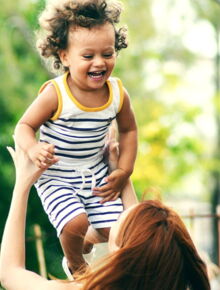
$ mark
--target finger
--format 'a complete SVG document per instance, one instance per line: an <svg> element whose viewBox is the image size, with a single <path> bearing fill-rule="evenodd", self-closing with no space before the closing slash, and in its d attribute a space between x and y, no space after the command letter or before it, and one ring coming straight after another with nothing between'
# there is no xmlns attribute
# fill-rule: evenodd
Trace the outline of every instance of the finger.
<svg viewBox="0 0 220 290"><path fill-rule="evenodd" d="M108 135L108 139L111 140L112 139L116 139L117 135L116 137L116 133L117 129L116 131L116 126L114 122L113 122L109 129Z"/></svg>
<svg viewBox="0 0 220 290"><path fill-rule="evenodd" d="M93 194L96 196L102 197L106 197L112 194L113 192L113 190L109 190L101 193L99 193Z"/></svg>
<svg viewBox="0 0 220 290"><path fill-rule="evenodd" d="M98 203L103 204L107 202L112 200L112 196L111 196L104 198Z"/></svg>
<svg viewBox="0 0 220 290"><path fill-rule="evenodd" d="M118 153L119 149L119 143L117 141L113 140L112 139L109 143L109 151L112 153Z"/></svg>
<svg viewBox="0 0 220 290"><path fill-rule="evenodd" d="M47 158L41 154L40 154L37 159L41 162L39 163L46 163Z"/></svg>
<svg viewBox="0 0 220 290"><path fill-rule="evenodd" d="M46 162L46 163L51 165L59 161L59 158L53 154L55 153L54 150L54 146L53 144L49 144L49 150L48 152L48 147L45 149L44 147L43 150L41 153L41 155L46 159L41 159L41 160Z"/></svg>
<svg viewBox="0 0 220 290"><path fill-rule="evenodd" d="M39 168L42 169L46 169L50 167L50 164L44 162L40 162L39 164Z"/></svg>
<svg viewBox="0 0 220 290"><path fill-rule="evenodd" d="M57 163L59 160L59 158L55 156L51 159L51 164Z"/></svg>
<svg viewBox="0 0 220 290"><path fill-rule="evenodd" d="M52 159L53 159L54 155L55 154L53 154L48 151L44 149L41 153L43 157L44 156L45 158Z"/></svg>
<svg viewBox="0 0 220 290"><path fill-rule="evenodd" d="M96 192L97 192L97 193L105 191L110 189L111 188L109 184L106 184L100 187L96 187L92 189L94 190L91 191Z"/></svg>
<svg viewBox="0 0 220 290"><path fill-rule="evenodd" d="M113 193L110 195L102 199L100 202L102 204L109 201L113 201L117 199L119 197L120 193L121 192L114 193L116 192Z"/></svg>
<svg viewBox="0 0 220 290"><path fill-rule="evenodd" d="M113 201L119 198L121 193L119 192L121 191L117 192L116 192L112 198Z"/></svg>
<svg viewBox="0 0 220 290"><path fill-rule="evenodd" d="M51 152L49 153L54 154L54 150L55 148L53 144L47 144L43 147L47 152Z"/></svg>
<svg viewBox="0 0 220 290"><path fill-rule="evenodd" d="M37 160L37 166L42 169L46 169L50 167L52 165L59 161L59 158L57 157L52 158L54 159L47 159L41 156L39 156Z"/></svg>
<svg viewBox="0 0 220 290"><path fill-rule="evenodd" d="M105 182L109 183L110 182L114 181L115 179L115 177L113 173L114 171L110 174L110 175L105 178Z"/></svg>
<svg viewBox="0 0 220 290"><path fill-rule="evenodd" d="M58 162L59 160L59 158L57 157L53 157L52 159L48 159L48 157L45 161L45 163L49 166L50 166Z"/></svg>
<svg viewBox="0 0 220 290"><path fill-rule="evenodd" d="M47 163L46 164L46 160L40 156L34 161L34 162L37 167L41 169L45 169L49 167L51 165Z"/></svg>
<svg viewBox="0 0 220 290"><path fill-rule="evenodd" d="M41 168L41 162L38 160L34 160L33 162L37 168Z"/></svg>
<svg viewBox="0 0 220 290"><path fill-rule="evenodd" d="M14 163L15 163L15 151L12 147L8 146L6 147L10 154L12 158Z"/></svg>
<svg viewBox="0 0 220 290"><path fill-rule="evenodd" d="M17 144L15 139L15 135L13 133L12 137L14 141L15 147L15 152L17 148Z"/></svg>
<svg viewBox="0 0 220 290"><path fill-rule="evenodd" d="M17 143L15 137L14 133L12 136L12 137L14 141L15 148L15 152L19 152L20 148Z"/></svg>
<svg viewBox="0 0 220 290"><path fill-rule="evenodd" d="M45 158L41 161L44 163L48 165L52 165L54 161L54 160L49 158Z"/></svg>
<svg viewBox="0 0 220 290"><path fill-rule="evenodd" d="M108 160L110 168L113 170L117 168L117 165L119 157L119 147L117 142L110 142L109 145L109 155Z"/></svg>
<svg viewBox="0 0 220 290"><path fill-rule="evenodd" d="M38 169L39 168L40 170L44 170L47 169L50 165L47 164L38 160L37 159L34 163Z"/></svg>
<svg viewBox="0 0 220 290"><path fill-rule="evenodd" d="M47 152L41 152L39 156L38 157L39 161L43 162L44 163L49 164L53 163L54 156L52 154L51 156L53 157L49 158L51 157L47 157Z"/></svg>

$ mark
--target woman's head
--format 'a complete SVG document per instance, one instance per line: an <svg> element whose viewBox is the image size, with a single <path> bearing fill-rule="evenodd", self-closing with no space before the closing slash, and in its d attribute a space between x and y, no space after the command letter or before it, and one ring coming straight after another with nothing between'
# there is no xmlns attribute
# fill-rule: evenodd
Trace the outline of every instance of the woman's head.
<svg viewBox="0 0 220 290"><path fill-rule="evenodd" d="M126 29L124 28L116 29L115 24L119 22L119 18L122 10L120 3L116 1L92 0L83 1L81 0L76 1L72 0L54 0L49 2L39 19L40 29L38 35L37 47L44 58L53 58L53 65L55 69L60 69L68 70L63 66L59 55L61 50L67 49L68 45L68 39L69 31L81 27L89 29L109 23L114 26L115 36L115 50L118 51L123 48L127 48Z"/></svg>
<svg viewBox="0 0 220 290"><path fill-rule="evenodd" d="M200 258L198 254L187 230L180 218L175 212L158 201L145 201L129 209L122 214L117 223L113 228L110 234L110 247L113 251L112 257L105 270L106 272L105 279L107 281L104 289L121 289L178 290L191 289L202 290L206 290L210 289L206 271L206 266Z"/></svg>

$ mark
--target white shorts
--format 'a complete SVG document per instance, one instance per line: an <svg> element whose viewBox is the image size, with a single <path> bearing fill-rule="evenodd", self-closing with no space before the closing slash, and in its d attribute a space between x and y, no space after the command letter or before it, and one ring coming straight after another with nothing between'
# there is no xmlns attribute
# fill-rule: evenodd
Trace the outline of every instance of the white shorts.
<svg viewBox="0 0 220 290"><path fill-rule="evenodd" d="M103 204L99 203L102 198L93 195L91 189L95 186L101 186L105 184L104 178L108 173L108 169L106 165L102 166L98 171L96 167L96 172L91 174L91 170L85 170L84 174L74 171L67 170L61 174L56 171L56 173L52 171L53 174L46 174L48 171L40 177L35 185L44 209L47 214L52 225L56 228L58 238L64 226L71 220L80 214L85 213L87 214L89 223L95 228L109 228L118 218L118 217L123 210L123 205L120 198L114 201L107 202Z"/></svg>

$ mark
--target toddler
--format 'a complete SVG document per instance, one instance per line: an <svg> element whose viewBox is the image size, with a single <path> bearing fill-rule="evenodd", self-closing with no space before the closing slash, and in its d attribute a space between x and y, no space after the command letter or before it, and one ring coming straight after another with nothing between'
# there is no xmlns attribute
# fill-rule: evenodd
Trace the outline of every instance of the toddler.
<svg viewBox="0 0 220 290"><path fill-rule="evenodd" d="M42 56L53 64L53 68L62 73L53 79L46 82L41 88L38 96L24 114L18 123L15 130L16 139L19 145L39 168L47 168L36 184L38 194L51 223L55 227L63 249L68 267L72 274L77 270L86 268L86 263L82 254L90 251L93 243L100 241L107 241L110 227L117 219L123 208L120 193L132 172L135 160L137 148L137 130L133 111L130 104L129 95L118 78L111 77L116 61L116 57L119 50L127 47L125 28L116 29L115 25L119 20L121 9L120 3L115 1L91 0L87 1L55 0L48 3L39 20L40 26L37 45ZM119 155L117 167L109 174L108 165L104 159L104 146L109 127L114 119L116 120L119 134ZM35 135L39 128L40 134L39 141Z"/></svg>

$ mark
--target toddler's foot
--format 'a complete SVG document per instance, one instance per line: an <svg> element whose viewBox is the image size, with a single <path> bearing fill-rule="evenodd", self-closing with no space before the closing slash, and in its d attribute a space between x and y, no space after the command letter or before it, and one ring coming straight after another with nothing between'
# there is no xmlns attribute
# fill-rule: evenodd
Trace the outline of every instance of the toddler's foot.
<svg viewBox="0 0 220 290"><path fill-rule="evenodd" d="M95 255L96 249L95 247L92 247L89 253L83 254L83 257L87 264L90 265L92 261L93 260Z"/></svg>
<svg viewBox="0 0 220 290"><path fill-rule="evenodd" d="M84 241L83 250L83 254L88 254L92 251L94 244L90 243L86 241Z"/></svg>

